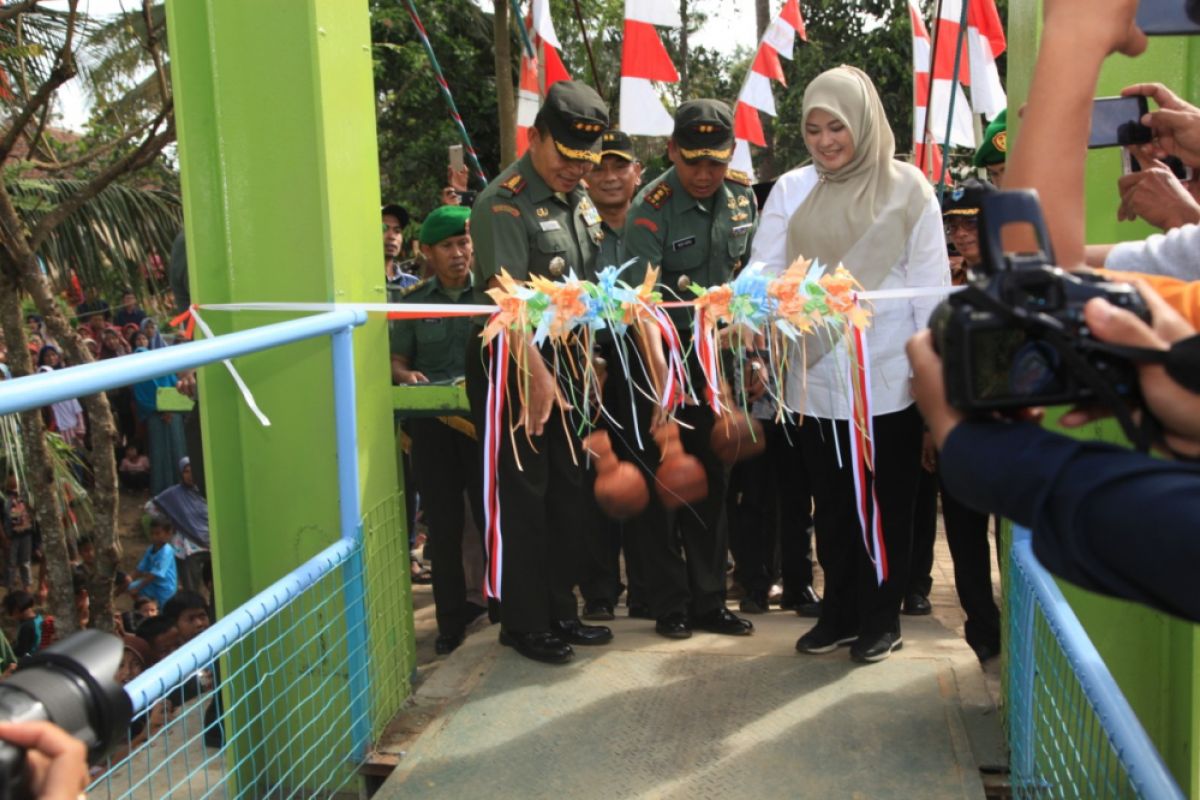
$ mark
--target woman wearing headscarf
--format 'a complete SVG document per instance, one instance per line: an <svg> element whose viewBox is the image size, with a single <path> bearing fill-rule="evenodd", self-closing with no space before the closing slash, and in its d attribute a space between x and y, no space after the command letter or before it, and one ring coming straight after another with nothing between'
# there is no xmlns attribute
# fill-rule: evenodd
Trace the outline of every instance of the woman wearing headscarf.
<svg viewBox="0 0 1200 800"><path fill-rule="evenodd" d="M160 331L156 322L153 318L148 317L140 323L140 329L147 339L147 349L152 350L162 348L167 346L166 342Z"/></svg>
<svg viewBox="0 0 1200 800"><path fill-rule="evenodd" d="M158 388L175 387L177 379L173 373L168 375L133 384L134 407L138 418L146 424L147 452L151 464L150 477L150 488L152 495L157 495L177 482L180 476L177 465L187 454L181 413L160 412L157 407ZM146 347L140 347L134 352L146 352Z"/></svg>
<svg viewBox="0 0 1200 800"><path fill-rule="evenodd" d="M800 653L826 653L848 644L855 661L879 662L902 645L898 614L908 578L916 484L920 468L922 423L909 392L909 366L903 347L909 336L926 326L938 296L876 302L866 338L870 359L869 387L874 429L874 470L867 473L862 492L877 499L887 562L887 578L880 584L864 542L850 466L849 352L844 343L809 336L803 357L797 354L788 374L787 405L804 413L799 449L812 483L818 555L825 574L825 595L818 624L796 642ZM798 258L814 258L831 271L842 263L867 290L948 285L949 268L941 216L932 188L916 168L895 160L894 138L877 92L868 75L853 67L842 66L819 75L806 89L803 106L804 139L814 162L781 176L765 204L751 258L780 273Z"/></svg>

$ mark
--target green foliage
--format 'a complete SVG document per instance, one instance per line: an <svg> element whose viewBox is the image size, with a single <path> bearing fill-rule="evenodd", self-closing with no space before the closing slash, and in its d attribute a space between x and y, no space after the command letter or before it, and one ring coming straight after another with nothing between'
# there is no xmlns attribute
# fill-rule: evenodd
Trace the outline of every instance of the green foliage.
<svg viewBox="0 0 1200 800"><path fill-rule="evenodd" d="M447 148L462 141L437 85L435 73L402 0L371 0L376 86L377 117L382 201L403 204L415 218L420 218L437 206L440 188L446 184ZM493 58L492 21L472 0L443 0L416 3L434 50L489 179L497 175L499 159L499 128ZM515 62L511 79L515 82L517 75Z"/></svg>

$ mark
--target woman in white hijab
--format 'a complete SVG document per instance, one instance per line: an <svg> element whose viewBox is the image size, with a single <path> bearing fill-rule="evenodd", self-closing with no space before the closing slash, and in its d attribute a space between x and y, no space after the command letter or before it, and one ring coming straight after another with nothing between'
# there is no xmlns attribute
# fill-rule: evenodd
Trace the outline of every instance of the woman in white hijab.
<svg viewBox="0 0 1200 800"><path fill-rule="evenodd" d="M898 615L908 579L915 494L920 467L922 423L909 391L909 366L903 347L909 336L926 326L938 296L876 302L866 338L870 357L869 387L874 427L874 471L868 472L863 492L877 499L888 568L882 586L866 549L851 469L849 356L843 342L830 345L810 336L806 343L808 365L792 363L786 400L789 407L804 413L798 446L812 485L818 554L825 576L825 593L819 623L796 643L800 653L826 653L848 644L855 661L878 662L902 645ZM806 89L803 106L804 138L814 163L788 172L777 181L764 207L750 262L764 261L772 272L782 272L798 257L815 258L830 271L842 263L867 290L949 285L949 268L942 220L933 189L916 168L895 160L894 138L871 78L854 67L842 66L819 75Z"/></svg>

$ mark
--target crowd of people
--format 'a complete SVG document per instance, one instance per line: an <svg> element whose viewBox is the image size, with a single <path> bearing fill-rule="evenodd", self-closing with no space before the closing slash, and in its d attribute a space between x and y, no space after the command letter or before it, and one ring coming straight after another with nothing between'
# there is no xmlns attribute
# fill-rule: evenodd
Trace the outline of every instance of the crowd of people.
<svg viewBox="0 0 1200 800"><path fill-rule="evenodd" d="M562 82L552 87L530 134L528 152L473 198L470 214L448 205L434 210L420 227L420 280L392 295L400 303L486 303L502 269L515 278L594 277L605 266L629 265L623 278L635 286L653 266L664 294L726 282L751 262L779 274L801 256L847 267L865 290L912 289L910 298L876 302L869 331L873 458L860 491L874 498L879 520L863 519L847 458L851 441L846 348L813 339L787 372L789 386L765 387L758 350L729 355L744 370L747 406L764 427L765 452L729 467L712 446L713 413L702 403L677 410L683 450L700 461L707 489L704 499L678 510L667 509L652 491L649 506L631 519L608 520L592 498L593 468L572 458L587 420L563 401L569 376L550 367L549 352L517 338L506 413L523 427L501 440L490 523L483 510L480 443L485 430L490 362L475 325L456 318L392 322L393 379L397 383L445 382L464 375L474 429L431 419L411 422L412 467L432 548L439 653L454 651L471 621L488 611L500 625L500 642L537 661L565 663L576 646L604 645L613 633L599 622L613 619L623 593L629 616L648 619L664 638L686 638L696 630L726 635L752 634L752 616L777 605L817 620L795 643L799 653L822 654L847 646L854 661L877 663L902 646L901 615L929 614L935 530L941 510L969 645L983 662L1000 654L1000 617L991 576L993 513L1052 529L1045 504L1055 500L1031 485L1017 500L974 449L950 447L970 429L984 451L1027 429L1012 421L970 421L946 404L926 332L931 312L951 286L981 275L980 213L999 188L1040 188L1061 266L1082 267L1082 174L1095 73L1079 77L1079 112L1070 131L1041 129L1054 78L1040 74L1025 114L1025 160L1010 158L1006 114L990 122L973 164L979 172L939 195L918 169L897 159L891 127L870 77L852 66L824 72L805 88L801 123L811 161L760 187L731 169L733 113L722 101L705 99L682 103L668 145L669 169L646 186L628 135L609 127L607 107L585 84ZM1168 231L1145 242L1087 249L1089 263L1196 279L1197 183L1167 164L1168 155L1199 167L1200 112L1160 84L1128 87L1160 106L1146 121L1158 136L1132 153L1145 167L1120 181L1121 218L1143 217ZM628 381L610 371L602 389L607 429L619 458L637 464L651 487L662 455L648 435L634 442L631 429L654 430L666 423L656 405L664 353L655 328L633 336L648 368ZM1195 605L1163 589L1112 577L1113 565L1071 564L1082 555L1078 539L1055 544L1048 534L1034 548L1053 569L1082 584L1195 617ZM482 565L469 563L487 524L503 529L498 608L484 605L470 577L485 574ZM1139 285L1157 319L1171 317L1153 291L1187 313L1194 292L1163 282ZM861 528L879 523L889 566L882 580ZM1147 397L1176 445L1192 428ZM616 364L615 342L601 334L589 358ZM1065 20L1076 0L1047 3L1046 20ZM692 318L676 309L672 317L688 353ZM1069 49L1049 34L1039 65ZM803 413L777 423L772 396ZM811 541L814 533L824 597L814 587ZM1117 20L1125 20L1135 3L1110 0ZM740 617L729 609L730 587L740 594ZM1193 468L1175 464L1159 469L1191 477ZM1168 537L1176 553L1184 546L1176 532ZM1094 67L1105 57L1097 34ZM694 354L686 367L699 377Z"/></svg>

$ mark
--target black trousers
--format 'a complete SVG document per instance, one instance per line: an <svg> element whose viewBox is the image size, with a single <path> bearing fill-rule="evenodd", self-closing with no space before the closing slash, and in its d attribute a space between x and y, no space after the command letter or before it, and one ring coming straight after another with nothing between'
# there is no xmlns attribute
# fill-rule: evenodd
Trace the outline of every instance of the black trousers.
<svg viewBox="0 0 1200 800"><path fill-rule="evenodd" d="M813 574L811 558L812 524L812 501L807 471L799 452L799 427L766 419L763 423L766 449L760 456L735 464L730 473L728 497L729 542L736 563L735 578L749 594L766 596L777 575L782 578L785 595L797 593L813 583ZM776 569L776 552L780 563Z"/></svg>
<svg viewBox="0 0 1200 800"><path fill-rule="evenodd" d="M463 564L463 537L466 509L463 502L464 491L470 499L469 506L478 532L483 530L482 464L477 441L434 418L417 418L408 421L408 430L412 440L411 457L414 478L420 494L434 562L433 593L439 632L448 635L459 633L464 629L466 621L466 582Z"/></svg>
<svg viewBox="0 0 1200 800"><path fill-rule="evenodd" d="M938 480L936 474L929 472L922 467L919 472L914 519L912 554L908 587L906 594L918 594L927 598L931 594L933 580L932 573L937 524L938 498Z"/></svg>
<svg viewBox="0 0 1200 800"><path fill-rule="evenodd" d="M899 609L908 584L912 542L912 526L920 459L922 424L915 406L875 417L875 469L871 479L878 500L889 569L888 579L879 586L863 542L863 534L855 504L854 484L850 466L850 443L848 422L806 417L801 428L801 451L811 482L814 499L814 518L818 557L825 574L825 590L819 624L841 634L873 638L887 632L899 632ZM840 448L842 464L837 463Z"/></svg>
<svg viewBox="0 0 1200 800"><path fill-rule="evenodd" d="M991 556L988 538L989 516L964 505L947 492L943 484L941 489L943 517L945 524L947 541L953 561L956 589L960 603L966 615L965 636L967 642L976 652L985 647L993 653L999 653L1001 640L1000 629L1000 613L994 599L991 575Z"/></svg>
<svg viewBox="0 0 1200 800"><path fill-rule="evenodd" d="M553 410L541 436L528 438L523 428L510 438L509 425L519 420L518 382L522 376L511 361L497 474L503 544L500 622L506 630L519 633L546 632L551 621L577 618L578 608L573 590L577 581L580 541L586 518L581 445L575 434L576 422L557 408ZM485 348L472 336L467 345L466 372L467 390L476 429L481 433L486 430L486 405L488 385ZM481 441L481 459L487 457Z"/></svg>

